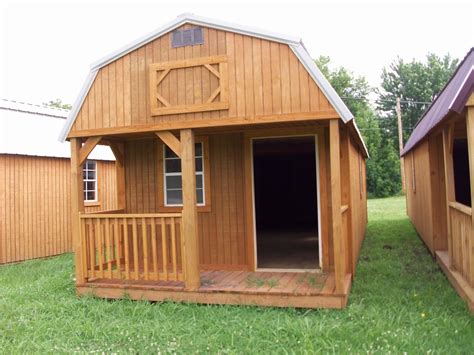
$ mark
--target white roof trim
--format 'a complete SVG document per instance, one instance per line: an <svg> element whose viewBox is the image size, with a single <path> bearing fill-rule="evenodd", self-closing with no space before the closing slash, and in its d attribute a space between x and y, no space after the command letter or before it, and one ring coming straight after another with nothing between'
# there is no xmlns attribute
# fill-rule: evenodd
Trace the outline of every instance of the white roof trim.
<svg viewBox="0 0 474 355"><path fill-rule="evenodd" d="M175 19L164 26L140 38L126 46L114 52L94 63L91 67L91 71L72 109L59 139L64 142L67 136L99 69L136 49L165 34L186 23L188 23L241 34L278 42L289 45L295 54L307 70L317 85L321 89L342 119L346 123L353 119L353 115L335 91L316 65L299 38L276 33L268 31L198 16L192 14L186 13L179 16Z"/></svg>

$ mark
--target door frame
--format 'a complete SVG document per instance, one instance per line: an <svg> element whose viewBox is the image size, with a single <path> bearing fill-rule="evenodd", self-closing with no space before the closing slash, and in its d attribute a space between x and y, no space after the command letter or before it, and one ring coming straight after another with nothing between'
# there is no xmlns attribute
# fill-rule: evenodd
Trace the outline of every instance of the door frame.
<svg viewBox="0 0 474 355"><path fill-rule="evenodd" d="M290 130L292 131L278 129L270 130L266 132L247 132L245 136L244 145L246 192L246 211L247 251L250 271L271 271L276 272L280 271L287 272L312 272L322 270L323 262L321 223L320 183L321 176L320 175L319 152L319 130L304 128L303 130ZM317 212L318 230L318 251L319 265L312 269L287 269L265 268L258 268L257 249L257 242L255 202L254 165L253 144L254 140L262 139L281 138L294 138L297 137L314 137L314 144L316 175Z"/></svg>

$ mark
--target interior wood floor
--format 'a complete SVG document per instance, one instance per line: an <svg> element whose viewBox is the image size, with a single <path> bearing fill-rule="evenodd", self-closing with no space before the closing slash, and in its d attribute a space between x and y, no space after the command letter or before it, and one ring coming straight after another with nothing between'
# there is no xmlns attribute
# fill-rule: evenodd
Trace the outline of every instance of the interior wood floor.
<svg viewBox="0 0 474 355"><path fill-rule="evenodd" d="M319 268L319 262L318 241L317 232L307 231L293 231L289 232L275 231L261 231L257 233L257 262L258 268L296 269L314 270Z"/></svg>

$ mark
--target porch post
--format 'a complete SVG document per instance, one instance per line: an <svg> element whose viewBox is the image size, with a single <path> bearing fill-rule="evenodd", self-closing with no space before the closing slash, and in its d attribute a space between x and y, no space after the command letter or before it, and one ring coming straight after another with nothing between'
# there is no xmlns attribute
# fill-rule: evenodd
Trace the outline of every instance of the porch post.
<svg viewBox="0 0 474 355"><path fill-rule="evenodd" d="M194 290L200 288L199 251L197 225L197 205L196 188L195 165L195 151L194 132L190 129L184 129L180 131L181 149L182 181L183 206L182 219L182 236L183 240L182 244L184 249L183 267L185 274L185 285L188 290Z"/></svg>
<svg viewBox="0 0 474 355"><path fill-rule="evenodd" d="M455 197L454 184L453 159L452 152L453 140L453 136L454 126L452 122L442 130L443 145L444 167L446 190L447 233L448 244L449 267L453 269L453 260L452 237L451 229L450 206L450 202L454 201ZM413 151L412 154L412 159L414 159L413 156Z"/></svg>
<svg viewBox="0 0 474 355"><path fill-rule="evenodd" d="M80 138L71 138L70 144L71 146L71 171L72 175L71 186L71 224L73 247L75 258L75 263L76 283L80 284L85 282L85 275L83 274L82 255L83 252L81 246L79 213L84 212L83 184L82 167L80 156L80 152L82 144Z"/></svg>
<svg viewBox="0 0 474 355"><path fill-rule="evenodd" d="M474 93L472 93L466 104L467 108L466 119L466 125L468 145L469 166L470 180L471 206L474 201ZM474 238L474 217L473 208L471 207L471 238ZM472 265L471 266L471 270L473 270Z"/></svg>
<svg viewBox="0 0 474 355"><path fill-rule="evenodd" d="M332 235L333 239L334 257L335 285L337 294L342 294L344 291L344 283L346 271L346 254L345 245L342 232L341 197L340 154L339 119L332 119L329 124L330 163L330 174L331 196Z"/></svg>

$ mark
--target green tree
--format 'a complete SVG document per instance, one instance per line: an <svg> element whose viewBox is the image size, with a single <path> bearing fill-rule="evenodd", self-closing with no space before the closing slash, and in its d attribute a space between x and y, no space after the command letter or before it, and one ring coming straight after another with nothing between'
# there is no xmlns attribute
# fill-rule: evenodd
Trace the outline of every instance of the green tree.
<svg viewBox="0 0 474 355"><path fill-rule="evenodd" d="M340 67L333 69L330 68L330 57L322 56L314 60L322 72L345 103L354 116L365 142L371 158L367 160L367 188L370 196L384 197L399 193L401 185L399 166L399 158L390 141L383 140L380 124L380 120L369 101L369 95L374 92L364 77L357 77L351 72L344 67Z"/></svg>
<svg viewBox="0 0 474 355"><path fill-rule="evenodd" d="M397 127L395 106L397 97L400 97L402 101L410 101L408 102L402 102L402 119L404 130L404 143L406 141L418 121L428 106L428 103L432 102L452 75L459 61L453 58L448 54L442 57L429 53L426 57L426 61L418 61L413 59L411 62L406 62L402 59L398 58L392 62L388 68L384 68L381 77L382 82L377 105L379 111L384 118L382 122L381 126L386 129L387 134L394 142L398 142L396 126ZM398 153L398 144L393 144L396 148Z"/></svg>
<svg viewBox="0 0 474 355"><path fill-rule="evenodd" d="M69 110L73 107L69 104L63 103L61 99L57 99L53 100L48 101L50 102L44 103L43 104L43 105L54 108L62 109L67 110Z"/></svg>

